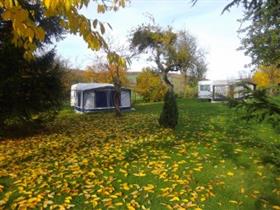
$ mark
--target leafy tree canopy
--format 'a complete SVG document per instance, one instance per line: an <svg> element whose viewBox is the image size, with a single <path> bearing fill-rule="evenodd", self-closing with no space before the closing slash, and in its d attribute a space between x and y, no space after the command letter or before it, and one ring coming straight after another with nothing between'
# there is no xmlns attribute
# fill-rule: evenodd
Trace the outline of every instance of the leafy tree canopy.
<svg viewBox="0 0 280 210"><path fill-rule="evenodd" d="M141 25L133 32L131 40L131 49L136 50L137 53L141 53L148 50L151 54L151 59L156 63L158 71L160 71L165 82L171 90L173 87L167 76L168 72L173 71L180 71L183 73L195 74L197 71L201 71L202 76L206 70L206 66L204 57L204 53L198 48L194 37L193 37L185 31L181 31L177 33L173 31L171 27L165 29L158 26L154 24L150 24L146 25Z"/></svg>
<svg viewBox="0 0 280 210"><path fill-rule="evenodd" d="M246 54L247 55L251 56L253 64L262 65L267 65L271 64L280 66L280 10L280 2L276 0L271 0L267 1L257 1L249 7L247 6L248 9L246 10L243 18L243 22L249 22L250 25L240 30L240 32L246 34L242 40L242 45L241 49L244 49Z"/></svg>
<svg viewBox="0 0 280 210"><path fill-rule="evenodd" d="M113 83L115 75L118 73L119 77L120 77L121 85L128 85L127 72L128 71L124 68L120 67L117 72L116 66L114 65L99 64L99 65L90 66L85 72L84 70L84 75L87 80L87 81L92 82L109 83Z"/></svg>
<svg viewBox="0 0 280 210"><path fill-rule="evenodd" d="M41 42L45 41L47 32L43 26L38 21L36 17L36 12L34 12L34 7L41 7L43 8L41 16L44 18L47 17L59 17L59 23L62 28L71 33L80 35L88 43L88 47L93 50L98 50L102 47L107 47L105 42L102 36L105 32L105 25L97 19L91 20L78 12L82 7L87 7L90 1L88 0L66 0L56 1L50 0L36 1L14 0L0 0L0 14L1 18L5 23L2 22L0 26L2 28L4 24L10 24L12 28L12 43L16 46L24 47L25 51L24 57L28 59L32 58L32 54L37 48L37 42ZM97 13L104 13L110 10L116 10L120 7L125 7L125 0L99 1L93 0L97 6Z"/></svg>

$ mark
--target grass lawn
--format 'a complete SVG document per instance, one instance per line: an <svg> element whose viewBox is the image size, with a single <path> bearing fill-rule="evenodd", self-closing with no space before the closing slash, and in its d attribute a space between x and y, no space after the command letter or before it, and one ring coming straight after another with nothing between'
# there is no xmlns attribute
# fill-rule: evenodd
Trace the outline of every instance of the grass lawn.
<svg viewBox="0 0 280 210"><path fill-rule="evenodd" d="M279 161L275 148L280 147L280 137L268 125L242 121L234 111L221 104L213 104L191 100L178 100L180 115L179 125L176 131L159 128L157 121L162 105L158 103L137 105L135 112L128 112L120 119L115 119L113 113L102 113L81 115L75 114L68 110L64 110L55 122L49 125L48 131L39 135L17 139L9 139L0 142L0 208L7 209L43 208L52 209L107 209L111 208L120 209L193 209L222 210L280 209L280 184Z"/></svg>

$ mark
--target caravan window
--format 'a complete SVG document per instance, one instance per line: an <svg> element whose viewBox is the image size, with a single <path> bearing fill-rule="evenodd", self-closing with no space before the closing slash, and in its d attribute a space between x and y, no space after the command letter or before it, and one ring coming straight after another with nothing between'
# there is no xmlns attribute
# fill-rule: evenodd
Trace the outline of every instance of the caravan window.
<svg viewBox="0 0 280 210"><path fill-rule="evenodd" d="M210 91L210 85L200 85L200 91Z"/></svg>

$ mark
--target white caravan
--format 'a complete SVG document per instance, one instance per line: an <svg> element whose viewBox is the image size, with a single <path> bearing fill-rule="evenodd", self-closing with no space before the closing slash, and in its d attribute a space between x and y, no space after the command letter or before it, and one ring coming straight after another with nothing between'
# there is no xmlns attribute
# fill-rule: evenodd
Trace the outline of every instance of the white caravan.
<svg viewBox="0 0 280 210"><path fill-rule="evenodd" d="M206 99L211 100L212 96L212 81L208 80L202 80L204 81L199 81L198 84L198 98L201 99Z"/></svg>
<svg viewBox="0 0 280 210"><path fill-rule="evenodd" d="M201 99L205 99L210 100L213 102L218 101L222 101L226 100L229 96L233 97L237 99L243 97L244 95L241 91L245 88L238 83L243 82L240 80L204 80L198 82L198 98ZM248 84L251 89L255 89L255 85L251 83L248 82Z"/></svg>

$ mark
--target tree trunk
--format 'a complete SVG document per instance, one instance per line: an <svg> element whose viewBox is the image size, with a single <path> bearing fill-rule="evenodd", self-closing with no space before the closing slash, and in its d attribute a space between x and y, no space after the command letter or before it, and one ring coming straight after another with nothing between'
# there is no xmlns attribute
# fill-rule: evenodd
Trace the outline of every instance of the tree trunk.
<svg viewBox="0 0 280 210"><path fill-rule="evenodd" d="M119 90L118 92L117 89L115 92L114 99L115 113L117 117L120 117L121 116L120 101L121 96L120 98L121 94Z"/></svg>
<svg viewBox="0 0 280 210"><path fill-rule="evenodd" d="M4 135L4 128L5 130L4 119L3 121L0 117L0 142L1 140L1 139Z"/></svg>
<svg viewBox="0 0 280 210"><path fill-rule="evenodd" d="M163 71L162 73L162 77L165 83L168 87L168 91L173 92L174 92L174 88L173 84L169 81L168 76L168 71Z"/></svg>
<svg viewBox="0 0 280 210"><path fill-rule="evenodd" d="M120 117L121 115L121 111L120 107L121 103L121 81L119 75L119 70L118 72L119 68L118 70L119 67L115 67L117 68L116 71L116 75L113 79L115 91L114 98L115 113L117 117Z"/></svg>
<svg viewBox="0 0 280 210"><path fill-rule="evenodd" d="M188 82L187 72L186 74L186 72L182 73L184 74L184 86L187 86Z"/></svg>
<svg viewBox="0 0 280 210"><path fill-rule="evenodd" d="M174 92L173 88L174 90L174 88L173 84L169 81L168 76L169 69L164 67L161 62L160 58L160 54L161 55L159 51L157 51L157 55L156 56L155 61L162 75L162 78L165 83L168 87L168 91Z"/></svg>

